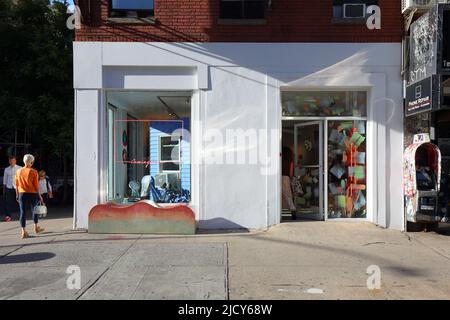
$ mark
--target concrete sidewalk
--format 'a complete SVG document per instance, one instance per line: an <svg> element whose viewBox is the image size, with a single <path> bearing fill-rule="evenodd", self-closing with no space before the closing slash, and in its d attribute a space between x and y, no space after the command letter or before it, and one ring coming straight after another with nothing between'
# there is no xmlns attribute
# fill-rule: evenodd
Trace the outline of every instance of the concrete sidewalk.
<svg viewBox="0 0 450 320"><path fill-rule="evenodd" d="M433 233L404 233L380 228L368 223L344 221L334 222L294 222L282 224L264 232L242 232L203 234L191 236L107 235L94 235L81 231L71 231L72 221L69 217L42 220L42 224L46 229L46 233L24 240L20 239L17 221L0 224L0 299L7 299L450 299L450 236ZM381 290L368 290L366 283L369 276L366 271L370 265L378 265L381 271ZM68 290L66 283L69 276L66 272L69 265L78 265L81 271L81 289Z"/></svg>

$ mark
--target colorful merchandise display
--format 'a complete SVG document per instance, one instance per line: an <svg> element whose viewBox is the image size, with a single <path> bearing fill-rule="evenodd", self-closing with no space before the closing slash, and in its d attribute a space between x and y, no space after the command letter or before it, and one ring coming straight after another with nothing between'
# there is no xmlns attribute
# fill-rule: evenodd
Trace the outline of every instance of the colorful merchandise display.
<svg viewBox="0 0 450 320"><path fill-rule="evenodd" d="M300 168L296 173L291 179L291 186L293 191L293 195L295 200L295 205L299 212L311 213L315 213L319 207L319 172L317 169L307 168Z"/></svg>
<svg viewBox="0 0 450 320"><path fill-rule="evenodd" d="M365 136L366 130L366 122L362 121L328 121L328 130L329 134L328 141L328 214L329 218L366 218L366 140Z"/></svg>
<svg viewBox="0 0 450 320"><path fill-rule="evenodd" d="M355 117L366 116L367 93L363 91L344 91L334 92L330 91L328 92L284 92L282 98L283 116L353 116Z"/></svg>

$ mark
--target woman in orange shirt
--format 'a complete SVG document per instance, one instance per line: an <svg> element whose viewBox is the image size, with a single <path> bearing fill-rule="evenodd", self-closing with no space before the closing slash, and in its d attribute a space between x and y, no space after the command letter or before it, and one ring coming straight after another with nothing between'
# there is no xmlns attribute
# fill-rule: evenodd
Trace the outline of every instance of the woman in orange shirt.
<svg viewBox="0 0 450 320"><path fill-rule="evenodd" d="M19 203L20 211L20 222L22 230L22 238L26 238L29 236L25 228L26 226L26 215L27 209L30 209L32 213L34 224L34 229L36 234L37 234L45 230L38 226L38 216L32 212L39 200L42 202L42 198L39 193L39 185L38 178L39 180L38 172L34 169L32 167L34 163L34 157L30 154L26 154L23 159L25 167L17 171L15 179L16 183L16 196Z"/></svg>

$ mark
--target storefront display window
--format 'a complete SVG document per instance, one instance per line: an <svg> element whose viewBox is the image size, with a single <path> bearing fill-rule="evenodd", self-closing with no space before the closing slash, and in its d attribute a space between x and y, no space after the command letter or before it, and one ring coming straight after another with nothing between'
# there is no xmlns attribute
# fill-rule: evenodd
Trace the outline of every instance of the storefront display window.
<svg viewBox="0 0 450 320"><path fill-rule="evenodd" d="M304 91L286 91L282 93L282 104L283 116L321 116L326 117L341 116L366 117L367 92L363 91L324 91L320 92Z"/></svg>
<svg viewBox="0 0 450 320"><path fill-rule="evenodd" d="M366 167L366 122L362 120L356 121L328 121L328 204L328 218L366 218L366 176L367 172Z"/></svg>
<svg viewBox="0 0 450 320"><path fill-rule="evenodd" d="M190 94L186 92L109 92L107 96L108 110L109 153L108 168L108 200L120 203L128 203L143 200L151 200L158 203L188 203L191 197L190 192L191 188L190 153Z"/></svg>

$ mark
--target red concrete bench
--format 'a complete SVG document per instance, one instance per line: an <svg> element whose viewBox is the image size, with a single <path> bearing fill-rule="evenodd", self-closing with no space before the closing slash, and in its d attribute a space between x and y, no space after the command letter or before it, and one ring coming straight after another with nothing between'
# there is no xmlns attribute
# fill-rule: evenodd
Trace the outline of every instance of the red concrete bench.
<svg viewBox="0 0 450 320"><path fill-rule="evenodd" d="M89 214L88 229L89 233L96 233L115 234L119 233L126 234L177 234L188 235L195 234L196 226L194 212L186 205L176 205L164 207L158 207L149 202L144 200L131 204L120 204L112 202L97 205L91 209Z"/></svg>

